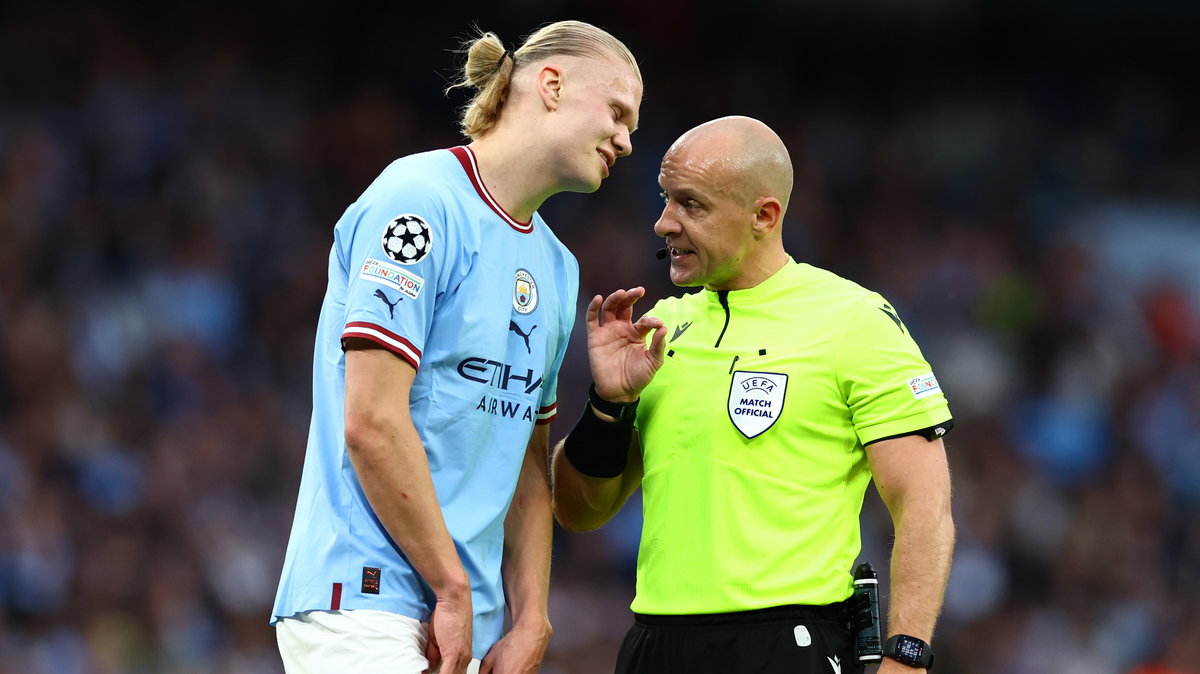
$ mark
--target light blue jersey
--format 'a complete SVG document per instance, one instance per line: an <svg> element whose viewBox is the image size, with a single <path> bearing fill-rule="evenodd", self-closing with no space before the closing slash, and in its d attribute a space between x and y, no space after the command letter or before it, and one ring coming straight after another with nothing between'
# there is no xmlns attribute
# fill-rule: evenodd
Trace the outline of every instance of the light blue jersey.
<svg viewBox="0 0 1200 674"><path fill-rule="evenodd" d="M312 609L377 609L428 621L436 599L376 518L347 456L344 437L345 360L341 339L355 337L374 341L418 368L411 392L410 414L423 443L446 524L471 581L474 613L474 658L482 658L501 635L505 606L501 577L504 523L534 425L551 421L556 415L556 382L574 320L578 282L578 263L537 214L526 224L508 216L485 189L469 147L411 155L393 162L344 214L335 227L328 274L329 282L317 331L314 364L314 407L297 507L272 621Z"/></svg>

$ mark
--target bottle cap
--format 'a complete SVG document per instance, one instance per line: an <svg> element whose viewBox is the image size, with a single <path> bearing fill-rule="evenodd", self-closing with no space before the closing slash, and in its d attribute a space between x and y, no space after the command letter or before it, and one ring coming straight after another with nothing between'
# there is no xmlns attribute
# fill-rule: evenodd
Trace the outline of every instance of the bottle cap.
<svg viewBox="0 0 1200 674"><path fill-rule="evenodd" d="M863 562L855 569L854 577L856 580L869 579L877 579L878 575L877 574L869 562Z"/></svg>

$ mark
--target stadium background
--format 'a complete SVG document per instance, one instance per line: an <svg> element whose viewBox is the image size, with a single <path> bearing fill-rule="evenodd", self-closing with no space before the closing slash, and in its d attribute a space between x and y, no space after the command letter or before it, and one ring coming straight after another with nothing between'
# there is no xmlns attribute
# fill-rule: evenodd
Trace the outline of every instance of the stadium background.
<svg viewBox="0 0 1200 674"><path fill-rule="evenodd" d="M439 93L454 73L452 49L473 21L513 44L536 25L562 17L591 20L626 40L642 63L647 90L635 150L597 195L559 195L542 212L580 259L583 296L644 283L653 299L674 291L654 258L658 159L677 133L717 115L748 113L770 123L790 145L797 178L786 230L790 253L882 291L898 308L940 376L959 423L949 440L959 541L936 648L941 672L980 674L1177 674L1200 671L1200 133L1195 72L1200 5L1154 0L1138 3L1014 0L635 2L364 3L47 3L18 0L0 8L0 673L279 672L268 617L292 515L310 409L311 350L333 221L391 158L460 142L452 117L464 98ZM608 672L627 622L639 516L631 507L600 533L557 536L551 602L554 633L545 673ZM580 409L588 377L579 330L560 387L559 439ZM864 510L865 556L884 566L890 523L873 491Z"/></svg>

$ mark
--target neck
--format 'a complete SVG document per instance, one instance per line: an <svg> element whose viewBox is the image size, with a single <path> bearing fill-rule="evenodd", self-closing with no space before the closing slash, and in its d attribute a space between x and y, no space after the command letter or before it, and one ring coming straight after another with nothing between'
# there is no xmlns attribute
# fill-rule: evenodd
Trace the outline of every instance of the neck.
<svg viewBox="0 0 1200 674"><path fill-rule="evenodd" d="M484 137L472 142L470 146L476 157L481 178L489 191L506 213L520 222L528 222L545 200L558 191L549 179L550 175L540 157L530 151L530 145L511 142L499 128Z"/></svg>
<svg viewBox="0 0 1200 674"><path fill-rule="evenodd" d="M785 250L780 245L771 247L770 251L765 251L759 258L744 265L740 273L726 282L718 284L706 284L704 288L711 291L732 290L742 290L756 287L779 271L788 262L788 256Z"/></svg>

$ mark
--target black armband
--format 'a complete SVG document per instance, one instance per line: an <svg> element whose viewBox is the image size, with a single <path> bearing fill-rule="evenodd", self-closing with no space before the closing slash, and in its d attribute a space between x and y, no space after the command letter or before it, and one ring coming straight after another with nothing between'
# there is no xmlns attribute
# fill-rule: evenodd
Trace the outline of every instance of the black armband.
<svg viewBox="0 0 1200 674"><path fill-rule="evenodd" d="M954 422L952 418L942 423L926 428L884 437L872 441L867 444L872 444L883 441L895 439L911 435L917 435L923 437L931 442L945 436L948 432L954 428Z"/></svg>
<svg viewBox="0 0 1200 674"><path fill-rule="evenodd" d="M600 478L612 478L621 475L626 468L635 415L630 413L614 422L602 421L592 410L590 405L585 405L585 409L575 426L565 440L563 451L577 471L586 476Z"/></svg>

